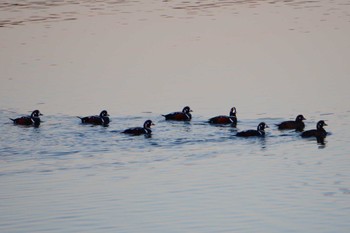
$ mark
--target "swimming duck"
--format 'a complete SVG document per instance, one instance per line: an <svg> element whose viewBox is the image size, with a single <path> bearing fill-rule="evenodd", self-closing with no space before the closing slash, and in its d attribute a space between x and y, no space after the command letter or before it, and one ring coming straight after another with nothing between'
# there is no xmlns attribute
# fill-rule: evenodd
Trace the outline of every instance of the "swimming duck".
<svg viewBox="0 0 350 233"><path fill-rule="evenodd" d="M97 115L93 116L79 117L77 118L81 119L82 123L85 124L102 125L107 126L109 124L110 120L108 116L110 116L109 115L106 110L103 110L98 117Z"/></svg>
<svg viewBox="0 0 350 233"><path fill-rule="evenodd" d="M264 130L265 128L269 128L268 125L267 125L263 122L262 122L257 126L257 130L250 130L242 131L237 133L236 136L242 137L246 137L257 136L261 137L265 135L265 131Z"/></svg>
<svg viewBox="0 0 350 233"><path fill-rule="evenodd" d="M185 121L190 121L192 117L193 116L189 113L192 112L192 111L189 106L187 106L183 108L182 112L175 112L164 115L161 115L165 117L165 120Z"/></svg>
<svg viewBox="0 0 350 233"><path fill-rule="evenodd" d="M210 118L209 121L210 124L233 124L231 125L235 126L237 125L236 108L234 107L230 109L229 116L222 115Z"/></svg>
<svg viewBox="0 0 350 233"><path fill-rule="evenodd" d="M148 135L152 133L151 126L155 124L150 120L146 120L148 121L145 121L143 127L136 127L127 129L122 132L123 133L133 135L139 135L146 134Z"/></svg>
<svg viewBox="0 0 350 233"><path fill-rule="evenodd" d="M323 141L323 140L327 135L327 133L323 127L328 125L322 120L318 121L318 122L316 126L316 129L304 131L301 135L301 137L306 138L312 137L316 137L317 141L319 142Z"/></svg>
<svg viewBox="0 0 350 233"><path fill-rule="evenodd" d="M282 122L279 124L277 124L278 128L278 129L282 130L289 129L294 129L298 131L303 131L304 127L305 129L305 125L303 121L304 120L306 120L303 115L298 115L295 120L296 121L286 121Z"/></svg>
<svg viewBox="0 0 350 233"><path fill-rule="evenodd" d="M34 110L31 114L30 116L23 116L15 119L9 118L15 123L13 124L24 125L30 125L39 126L41 121L39 116L42 115L39 110Z"/></svg>

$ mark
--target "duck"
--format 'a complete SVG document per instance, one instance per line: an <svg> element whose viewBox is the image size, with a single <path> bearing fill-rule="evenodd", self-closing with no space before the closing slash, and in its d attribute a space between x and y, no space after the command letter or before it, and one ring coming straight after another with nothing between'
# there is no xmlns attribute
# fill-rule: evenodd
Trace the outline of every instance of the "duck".
<svg viewBox="0 0 350 233"><path fill-rule="evenodd" d="M190 121L192 119L192 115L189 113L192 112L192 111L189 106L185 106L182 111L183 112L175 112L164 115L161 115L165 117L165 120L185 121Z"/></svg>
<svg viewBox="0 0 350 233"><path fill-rule="evenodd" d="M327 126L327 125L324 120L319 120L316 125L316 129L309 130L305 131L301 134L301 137L306 138L314 137L318 140L317 141L322 143L325 138L326 138L327 134L326 130L322 127Z"/></svg>
<svg viewBox="0 0 350 233"><path fill-rule="evenodd" d="M265 128L269 128L267 124L263 122L262 122L257 126L257 130L250 130L242 131L237 133L236 136L243 137L249 137L256 136L261 137L265 136L265 132L264 130Z"/></svg>
<svg viewBox="0 0 350 233"><path fill-rule="evenodd" d="M231 108L231 109L229 113L229 116L223 115L216 116L209 119L209 123L212 124L233 124L231 125L235 126L237 125L237 121L236 112L237 112L235 107Z"/></svg>
<svg viewBox="0 0 350 233"><path fill-rule="evenodd" d="M82 122L84 124L103 125L106 126L108 125L110 121L108 112L106 110L102 110L100 114L98 115L92 116L80 117L78 116L79 120L80 118Z"/></svg>
<svg viewBox="0 0 350 233"><path fill-rule="evenodd" d="M156 125L150 120L146 120L143 125L143 127L139 127L129 128L123 131L122 133L133 135L141 135L145 134L146 135L150 135L152 133L151 126L154 125Z"/></svg>
<svg viewBox="0 0 350 233"><path fill-rule="evenodd" d="M286 121L282 122L279 124L277 124L279 130L284 130L295 129L297 131L303 131L304 127L305 129L305 125L303 121L304 120L306 120L303 115L302 116L301 114L296 117L295 121Z"/></svg>
<svg viewBox="0 0 350 233"><path fill-rule="evenodd" d="M12 120L14 124L21 125L28 125L39 126L41 122L40 118L39 116L43 115L39 110L35 110L28 116L24 116L17 118L14 119L10 118L10 120Z"/></svg>

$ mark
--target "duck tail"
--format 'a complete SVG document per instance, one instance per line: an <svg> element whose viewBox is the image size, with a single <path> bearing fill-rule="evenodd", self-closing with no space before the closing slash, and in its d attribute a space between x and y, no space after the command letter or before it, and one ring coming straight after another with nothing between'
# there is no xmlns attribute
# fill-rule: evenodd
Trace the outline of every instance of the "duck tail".
<svg viewBox="0 0 350 233"><path fill-rule="evenodd" d="M14 122L15 122L15 119L9 118L11 120Z"/></svg>

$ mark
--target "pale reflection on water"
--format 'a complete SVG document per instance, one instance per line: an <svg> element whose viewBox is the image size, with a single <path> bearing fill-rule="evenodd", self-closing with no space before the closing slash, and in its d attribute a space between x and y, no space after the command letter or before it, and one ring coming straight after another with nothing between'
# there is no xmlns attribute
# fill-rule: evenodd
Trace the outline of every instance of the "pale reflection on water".
<svg viewBox="0 0 350 233"><path fill-rule="evenodd" d="M349 68L350 1L146 1L125 1L0 1L0 97L1 101L0 118L0 232L7 232L299 232L348 232L350 228L348 221L350 215L349 150ZM294 119L298 113L306 117L306 129L313 129L320 118L327 121L329 135L324 146L317 144L315 140L303 140L297 132L277 130L275 124L281 121ZM9 119L38 108L44 113L43 122L39 128L13 126ZM109 111L112 121L109 127L93 127L81 125L75 115L98 114L103 108ZM212 116L227 114L232 106L238 107L238 128L209 126L205 121ZM155 123L152 137L130 137L120 134L123 129L142 125L145 119L152 119ZM270 127L265 138L248 140L234 137L237 131L255 128L260 121L265 121ZM188 123L165 122L161 114L180 110L187 104L193 109L193 121Z"/></svg>
<svg viewBox="0 0 350 233"><path fill-rule="evenodd" d="M130 1L93 3L83 1L78 4L39 1L32 4L42 4L44 9L36 10L25 5L4 6L1 16L3 20L1 58L2 73L1 98L4 102L2 107L26 111L31 110L33 105L40 105L44 112L78 114L98 111L102 108L107 108L115 114L134 114L143 111L171 111L175 108L180 109L185 105L192 105L196 111L209 111L213 114L235 105L240 108L241 114L270 113L279 115L286 112L333 111L340 105L339 100L347 98L348 71L347 57L350 52L347 39L349 22L349 6L343 1L326 4L296 1L272 4L264 1L214 2L217 7L207 7L203 4L185 3L175 1L144 3ZM50 11L56 12L58 18L55 22L48 20L29 22L28 18L41 14L46 18ZM75 20L65 20L67 11ZM21 16L23 24L13 25ZM188 10L196 6L196 15ZM209 15L200 13L209 10ZM102 15L94 11L109 13ZM163 15L174 15L170 19ZM55 4L52 8L45 5Z"/></svg>

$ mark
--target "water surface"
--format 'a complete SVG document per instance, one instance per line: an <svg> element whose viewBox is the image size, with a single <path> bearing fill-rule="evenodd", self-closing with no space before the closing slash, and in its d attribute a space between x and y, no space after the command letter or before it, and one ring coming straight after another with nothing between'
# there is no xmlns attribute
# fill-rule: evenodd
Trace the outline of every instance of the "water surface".
<svg viewBox="0 0 350 233"><path fill-rule="evenodd" d="M348 232L350 212L349 133L349 69L350 1L219 1L202 1L46 1L0 1L0 67L2 71L0 90L0 232L255 232ZM275 123L293 119L300 113L306 117L306 129L313 129L320 118L327 121L329 134L324 145L317 144L316 140L303 140L297 132L277 130ZM44 113L43 122L39 128L14 126L9 119L27 113L38 108ZM206 122L211 116L227 114L232 106L238 107L238 128L210 126ZM76 117L99 113L103 109L108 109L112 121L108 127L82 125ZM141 126L147 118L155 121L152 137L132 137L119 133L128 127ZM192 122L166 122L161 115L181 109L188 104L194 110ZM237 131L255 128L262 120L270 126L265 138L245 139L234 137Z"/></svg>

